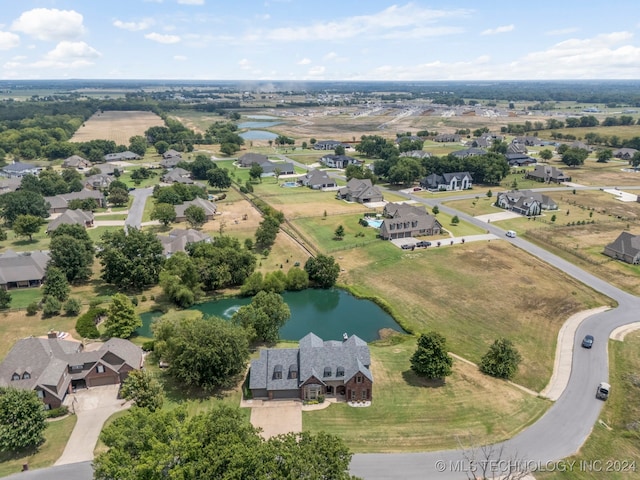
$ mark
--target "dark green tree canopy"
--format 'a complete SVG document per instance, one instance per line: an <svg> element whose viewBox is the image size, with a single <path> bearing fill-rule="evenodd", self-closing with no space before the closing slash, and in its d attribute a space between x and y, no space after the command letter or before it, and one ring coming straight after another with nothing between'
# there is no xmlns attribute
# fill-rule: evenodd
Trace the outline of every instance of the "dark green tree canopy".
<svg viewBox="0 0 640 480"><path fill-rule="evenodd" d="M46 202L41 194L31 191L18 190L18 191L6 193L0 196L0 213L10 227L19 215L32 215L44 219L48 217L50 205Z"/></svg>
<svg viewBox="0 0 640 480"><path fill-rule="evenodd" d="M46 427L44 408L35 391L11 388L0 387L0 452L14 452L28 448L38 447L44 440L43 433Z"/></svg>
<svg viewBox="0 0 640 480"><path fill-rule="evenodd" d="M216 317L204 318L200 312L190 311L184 311L164 315L154 323L154 352L163 360L169 363L168 373L189 388L199 388L209 392L234 385L239 375L244 372L249 355L248 343L245 330L241 327Z"/></svg>
<svg viewBox="0 0 640 480"><path fill-rule="evenodd" d="M417 348L411 358L411 368L417 375L432 379L442 379L452 374L452 359L448 353L446 345L446 340L443 336L436 332L430 332L419 336L417 343Z"/></svg>
<svg viewBox="0 0 640 480"><path fill-rule="evenodd" d="M516 373L522 358L517 349L509 339L503 338L499 338L491 345L487 353L482 357L480 365L480 370L484 373L498 378L511 379Z"/></svg>
<svg viewBox="0 0 640 480"><path fill-rule="evenodd" d="M165 260L162 245L156 236L151 232L145 232L129 226L127 234L122 230L106 232L102 235L101 245L102 249L97 255L102 265L102 277L105 282L113 284L122 289L132 288L141 289L147 286L157 284L159 280L159 274Z"/></svg>
<svg viewBox="0 0 640 480"><path fill-rule="evenodd" d="M262 290L256 294L249 305L240 308L233 317L233 322L241 326L251 333L252 340L262 341L268 343L275 343L279 338L279 330L286 322L290 316L290 310L288 306L284 301L283 297L277 293Z"/></svg>
<svg viewBox="0 0 640 480"><path fill-rule="evenodd" d="M162 386L152 373L145 369L131 371L122 385L121 392L121 397L134 402L138 408L145 408L152 412L156 411L162 407L164 398L164 394Z"/></svg>
<svg viewBox="0 0 640 480"><path fill-rule="evenodd" d="M142 322L140 316L136 314L134 306L131 300L121 293L116 293L112 298L112 302L108 309L107 318L105 322L105 333L108 337L129 338L134 333L136 329L142 326Z"/></svg>
<svg viewBox="0 0 640 480"><path fill-rule="evenodd" d="M50 233L51 240L49 249L51 258L50 264L62 270L65 274L69 282L84 281L91 277L94 254L94 245L85 228L80 225L75 225L63 224Z"/></svg>
<svg viewBox="0 0 640 480"><path fill-rule="evenodd" d="M322 288L330 288L336 284L340 271L340 266L335 261L334 257L320 254L315 257L310 257L306 262L304 268L308 275L311 282Z"/></svg>

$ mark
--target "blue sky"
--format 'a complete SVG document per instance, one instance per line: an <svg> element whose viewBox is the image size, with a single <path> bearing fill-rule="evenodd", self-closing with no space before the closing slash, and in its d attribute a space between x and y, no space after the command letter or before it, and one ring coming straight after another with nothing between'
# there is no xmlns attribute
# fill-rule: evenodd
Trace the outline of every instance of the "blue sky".
<svg viewBox="0 0 640 480"><path fill-rule="evenodd" d="M79 78L231 80L431 80L640 79L640 0L583 1L567 0L522 2L495 0L456 1L312 0L4 0L0 20L0 79L52 79Z"/></svg>

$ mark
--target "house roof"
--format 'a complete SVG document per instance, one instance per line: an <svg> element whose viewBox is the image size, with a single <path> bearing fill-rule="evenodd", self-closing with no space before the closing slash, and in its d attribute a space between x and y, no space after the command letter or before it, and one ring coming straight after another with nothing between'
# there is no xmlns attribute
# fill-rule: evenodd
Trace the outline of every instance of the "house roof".
<svg viewBox="0 0 640 480"><path fill-rule="evenodd" d="M400 216L405 215L411 213L418 215L428 215L428 213L423 206L418 206L406 203L398 203L390 202L385 205L383 212L385 216L392 217Z"/></svg>
<svg viewBox="0 0 640 480"><path fill-rule="evenodd" d="M190 172L182 168L175 168L166 174L162 177L162 181L168 183L176 183L193 184L194 182L190 177Z"/></svg>
<svg viewBox="0 0 640 480"><path fill-rule="evenodd" d="M125 152L120 152L107 154L103 157L105 161L111 161L132 160L139 159L142 157L134 152L128 151L123 151Z"/></svg>
<svg viewBox="0 0 640 480"><path fill-rule="evenodd" d="M349 195L353 198L358 199L363 199L377 197L382 197L382 193L377 187L373 185L370 179L360 179L352 178L345 187L342 187L339 191L341 195Z"/></svg>
<svg viewBox="0 0 640 480"><path fill-rule="evenodd" d="M192 243L207 242L211 242L211 236L193 229L174 229L167 235L157 236L163 246L164 254L168 256L179 251L185 251L187 245Z"/></svg>
<svg viewBox="0 0 640 480"><path fill-rule="evenodd" d="M640 236L631 234L630 232L621 232L614 242L610 243L606 248L611 250L619 254L634 257L640 255Z"/></svg>
<svg viewBox="0 0 640 480"><path fill-rule="evenodd" d="M2 167L3 171L11 173L18 173L25 172L31 170L41 168L32 164L20 162L15 162Z"/></svg>
<svg viewBox="0 0 640 480"><path fill-rule="evenodd" d="M4 285L11 282L21 282L33 280L42 280L44 277L45 270L50 257L48 252L40 251L17 253L12 250L8 250L0 256L0 285Z"/></svg>
<svg viewBox="0 0 640 480"><path fill-rule="evenodd" d="M92 223L94 219L93 213L89 211L85 211L78 209L74 210L67 210L55 219L50 222L49 223L46 230L48 232L54 231L57 227L63 224L72 224L70 225L78 224L83 226L88 223Z"/></svg>
<svg viewBox="0 0 640 480"><path fill-rule="evenodd" d="M392 218L385 218L380 227L380 233L381 237L385 238L389 237L392 233L403 232L425 231L432 230L435 228L441 228L441 225L435 216L431 215L425 211L421 212L408 211L400 215L397 215ZM391 225L394 225L394 230L391 229Z"/></svg>
<svg viewBox="0 0 640 480"><path fill-rule="evenodd" d="M0 365L0 386L10 386L18 388L31 390L37 387L47 390L51 394L61 399L65 396L68 385L72 379L82 378L88 373L88 369L67 375L69 365L81 365L94 364L99 361L117 371L125 364L136 369L141 367L143 358L141 349L129 341L117 338L113 338L106 342L97 350L89 352L84 352L82 343L58 338L44 338L28 337L15 343L8 355ZM14 374L22 376L27 373L30 378L12 380Z"/></svg>
<svg viewBox="0 0 640 480"><path fill-rule="evenodd" d="M181 159L182 155L181 152L179 152L174 149L170 149L163 153L162 155L163 159L167 159L176 157L177 158Z"/></svg>
<svg viewBox="0 0 640 480"><path fill-rule="evenodd" d="M431 153L427 152L423 150L412 150L410 151L403 152L398 156L402 157L421 158L427 158L431 157Z"/></svg>
<svg viewBox="0 0 640 480"><path fill-rule="evenodd" d="M331 179L325 171L315 169L308 172L305 176L305 180L306 184L312 186L316 185L335 184L335 180Z"/></svg>
<svg viewBox="0 0 640 480"><path fill-rule="evenodd" d="M185 161L180 157L167 157L160 161L160 166L164 168L173 168L179 163L183 161Z"/></svg>
<svg viewBox="0 0 640 480"><path fill-rule="evenodd" d="M371 361L368 345L355 334L342 341L324 341L314 333L309 333L299 341L299 348L281 349L264 349L260 351L260 357L251 362L250 383L250 389L283 390L293 390L298 388L313 376L321 381L341 379L345 382L351 379L359 371L373 382L373 377L368 367ZM343 368L344 376L340 377L336 375L338 368ZM276 370L282 372L281 378L273 378ZM296 370L296 378L291 378L290 372ZM330 377L324 375L325 371L331 373Z"/></svg>
<svg viewBox="0 0 640 480"><path fill-rule="evenodd" d="M73 168L77 167L82 164L89 166L93 165L92 164L91 162L82 157L78 155L72 155L63 161L63 167L73 167Z"/></svg>
<svg viewBox="0 0 640 480"><path fill-rule="evenodd" d="M110 185L115 179L110 175L101 173L87 177L86 177L85 181L85 185L90 185L96 187L106 187Z"/></svg>
<svg viewBox="0 0 640 480"><path fill-rule="evenodd" d="M85 199L92 198L97 200L100 205L104 201L104 196L102 192L94 190L84 189L77 192L72 192L49 197L45 197L45 201L49 203L51 208L63 208L67 206L69 201L77 199Z"/></svg>
<svg viewBox="0 0 640 480"><path fill-rule="evenodd" d="M470 148L456 151L451 153L450 155L452 155L456 157L463 158L473 156L486 155L487 151L481 148L477 148L474 147Z"/></svg>
<svg viewBox="0 0 640 480"><path fill-rule="evenodd" d="M181 204L175 206L176 214L177 217L185 217L185 211L189 206L194 205L200 207L204 209L207 216L210 216L215 214L217 210L215 203L208 201L198 197L194 200L185 202Z"/></svg>
<svg viewBox="0 0 640 480"><path fill-rule="evenodd" d="M241 166L250 167L254 163L261 164L267 161L268 157L265 155L253 153L247 153L238 158L238 162Z"/></svg>
<svg viewBox="0 0 640 480"><path fill-rule="evenodd" d="M263 170L263 174L267 174L274 173L276 168L280 169L280 173L286 174L295 173L294 165L289 162L273 162L268 160L261 163L260 164Z"/></svg>

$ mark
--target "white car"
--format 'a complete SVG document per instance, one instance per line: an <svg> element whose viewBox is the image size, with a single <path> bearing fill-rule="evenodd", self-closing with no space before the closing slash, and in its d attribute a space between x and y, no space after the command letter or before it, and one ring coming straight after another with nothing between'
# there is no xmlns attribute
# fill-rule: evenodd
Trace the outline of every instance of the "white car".
<svg viewBox="0 0 640 480"><path fill-rule="evenodd" d="M511 238L515 238L516 236L516 232L512 230L508 230L506 233L506 236Z"/></svg>

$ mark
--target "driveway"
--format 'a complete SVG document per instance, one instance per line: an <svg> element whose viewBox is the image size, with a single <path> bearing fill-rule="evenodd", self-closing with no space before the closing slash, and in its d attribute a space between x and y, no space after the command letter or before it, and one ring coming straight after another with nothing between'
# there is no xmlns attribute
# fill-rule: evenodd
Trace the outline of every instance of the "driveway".
<svg viewBox="0 0 640 480"><path fill-rule="evenodd" d="M117 398L119 385L110 385L80 390L74 394L67 395L64 404L68 406L70 411L75 411L77 418L77 422L61 457L56 461L55 465L62 465L93 460L94 456L93 452L104 423L111 415L130 406L130 402Z"/></svg>
<svg viewBox="0 0 640 480"><path fill-rule="evenodd" d="M274 400L270 401L252 400L250 405L245 405L251 407L251 414L250 421L253 426L262 429L261 436L266 439L280 434L293 433L297 433L302 431L302 404L300 401L288 400Z"/></svg>
<svg viewBox="0 0 640 480"><path fill-rule="evenodd" d="M133 197L133 201L129 209L128 216L125 222L125 226L131 226L139 229L141 226L143 215L145 205L148 197L152 195L153 191L153 187L148 187L134 190L128 193Z"/></svg>

